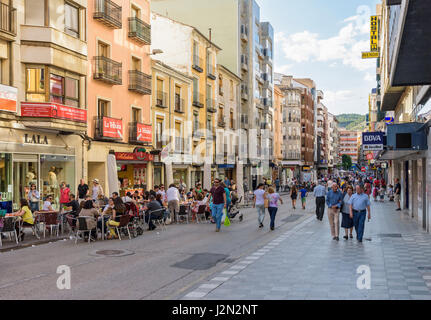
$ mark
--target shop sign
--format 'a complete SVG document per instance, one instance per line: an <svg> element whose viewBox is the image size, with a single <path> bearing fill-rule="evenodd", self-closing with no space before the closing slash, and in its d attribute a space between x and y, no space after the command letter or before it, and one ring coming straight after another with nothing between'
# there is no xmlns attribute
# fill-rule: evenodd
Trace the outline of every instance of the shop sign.
<svg viewBox="0 0 431 320"><path fill-rule="evenodd" d="M136 128L137 132L137 140L140 142L152 142L152 126L138 123Z"/></svg>
<svg viewBox="0 0 431 320"><path fill-rule="evenodd" d="M374 154L370 153L366 155L366 159L369 160L373 160L373 155Z"/></svg>
<svg viewBox="0 0 431 320"><path fill-rule="evenodd" d="M67 120L77 122L87 123L87 110L83 109L76 108L54 103L47 103L21 102L21 116L26 117L51 118Z"/></svg>
<svg viewBox="0 0 431 320"><path fill-rule="evenodd" d="M36 134L31 135L27 134L24 134L24 143L33 144L49 145L47 136L35 135Z"/></svg>
<svg viewBox="0 0 431 320"><path fill-rule="evenodd" d="M123 124L121 119L116 119L107 117L103 117L103 137L107 137L111 138L122 139L123 137Z"/></svg>
<svg viewBox="0 0 431 320"><path fill-rule="evenodd" d="M375 52L379 51L378 45L379 37L379 16L371 16L370 21L370 50L371 52Z"/></svg>
<svg viewBox="0 0 431 320"><path fill-rule="evenodd" d="M379 151L383 150L383 148L384 138L383 140L384 134L381 132L365 132L362 134L362 138L363 150L366 151Z"/></svg>
<svg viewBox="0 0 431 320"><path fill-rule="evenodd" d="M3 85L0 85L0 110L6 111L17 112L17 98L18 90L17 88Z"/></svg>
<svg viewBox="0 0 431 320"><path fill-rule="evenodd" d="M154 156L152 154L144 152L132 152L134 153L128 152L115 152L116 160L123 161L152 161L154 160Z"/></svg>
<svg viewBox="0 0 431 320"><path fill-rule="evenodd" d="M310 171L311 169L311 167L307 166L305 166L301 169L304 171Z"/></svg>

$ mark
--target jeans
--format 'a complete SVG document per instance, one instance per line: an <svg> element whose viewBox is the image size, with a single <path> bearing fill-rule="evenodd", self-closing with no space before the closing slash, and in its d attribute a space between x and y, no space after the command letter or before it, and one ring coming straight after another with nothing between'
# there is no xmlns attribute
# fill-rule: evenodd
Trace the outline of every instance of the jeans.
<svg viewBox="0 0 431 320"><path fill-rule="evenodd" d="M39 211L39 202L30 202L30 210L33 212Z"/></svg>
<svg viewBox="0 0 431 320"><path fill-rule="evenodd" d="M278 209L278 207L269 207L268 209L270 217L270 227L273 228L274 228L275 224L275 219Z"/></svg>
<svg viewBox="0 0 431 320"><path fill-rule="evenodd" d="M213 204L212 207L212 215L216 223L217 230L221 228L221 222L223 214L224 204L224 203L220 204Z"/></svg>
<svg viewBox="0 0 431 320"><path fill-rule="evenodd" d="M258 223L261 224L263 223L265 215L265 205L263 204L261 205L256 205L257 210L258 214Z"/></svg>
<svg viewBox="0 0 431 320"><path fill-rule="evenodd" d="M364 232L365 221L366 217L366 210L362 211L354 211L353 214L353 219L354 225L357 235L357 239L358 241L362 241Z"/></svg>

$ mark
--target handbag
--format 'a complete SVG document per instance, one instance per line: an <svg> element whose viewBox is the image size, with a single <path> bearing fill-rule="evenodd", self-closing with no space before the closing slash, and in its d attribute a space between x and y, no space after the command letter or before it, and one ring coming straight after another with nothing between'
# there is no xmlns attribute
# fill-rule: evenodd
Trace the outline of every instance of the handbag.
<svg viewBox="0 0 431 320"><path fill-rule="evenodd" d="M228 217L226 216L225 220L224 221L224 225L225 227L229 227L231 224L231 223Z"/></svg>

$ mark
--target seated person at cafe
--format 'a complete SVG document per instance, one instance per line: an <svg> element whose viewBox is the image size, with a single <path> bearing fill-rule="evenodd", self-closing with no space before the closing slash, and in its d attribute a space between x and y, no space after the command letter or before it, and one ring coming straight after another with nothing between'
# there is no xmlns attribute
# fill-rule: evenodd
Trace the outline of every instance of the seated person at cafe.
<svg viewBox="0 0 431 320"><path fill-rule="evenodd" d="M103 212L103 221L102 223L102 219L99 219L97 223L97 228L101 230L102 228L102 224L103 222L104 230L105 235L107 232L107 223L109 220L113 215L113 211L115 206L114 203L114 199L111 197L110 199L109 197L108 204L104 207Z"/></svg>
<svg viewBox="0 0 431 320"><path fill-rule="evenodd" d="M138 203L142 200L140 194L138 193L140 192L136 190L133 195L132 198L134 201Z"/></svg>
<svg viewBox="0 0 431 320"><path fill-rule="evenodd" d="M163 209L163 208L153 195L150 195L150 201L147 205L146 207L147 209L145 213L145 222L149 224L149 230L154 230L156 227L153 223L152 221L158 218L159 218L162 213L160 212L152 213L157 210ZM149 218L151 212L151 219L149 222Z"/></svg>
<svg viewBox="0 0 431 320"><path fill-rule="evenodd" d="M131 192L127 192L125 197L122 198L123 203L131 202L135 202L134 201L132 198Z"/></svg>
<svg viewBox="0 0 431 320"><path fill-rule="evenodd" d="M115 231L115 227L117 227L120 225L119 221L119 217L124 214L126 209L124 204L120 197L115 197L117 198L113 198L113 202L114 206L111 210L112 210L112 215L111 217L106 224L109 228L109 231L108 240L114 239L118 239L118 236Z"/></svg>
<svg viewBox="0 0 431 320"><path fill-rule="evenodd" d="M203 193L198 193L197 196L196 201L194 201L191 208L192 208L192 220L193 222L196 218L196 215L201 205L205 205L206 207L208 200L208 198L204 197Z"/></svg>
<svg viewBox="0 0 431 320"><path fill-rule="evenodd" d="M160 204L162 208L165 208L164 215L164 220L165 220L169 217L169 213L170 214L165 205L162 200L163 196L160 192L158 195L157 193L156 199Z"/></svg>
<svg viewBox="0 0 431 320"><path fill-rule="evenodd" d="M69 202L62 204L67 207L66 208L67 211L72 211L68 214L70 214L76 217L79 213L80 204L79 203L76 199L74 194L70 194L69 197Z"/></svg>
<svg viewBox="0 0 431 320"><path fill-rule="evenodd" d="M97 225L96 220L99 215L99 213L97 209L96 209L92 200L86 200L83 207L80 211L79 213L79 217L86 217L86 221L87 227L91 232L91 237L95 240L97 236L96 229ZM87 233L83 236L88 240L88 233ZM77 224L79 228L79 220Z"/></svg>
<svg viewBox="0 0 431 320"><path fill-rule="evenodd" d="M43 204L42 212L43 211L54 211L53 206L52 208L53 197L52 195L48 195L45 200Z"/></svg>
<svg viewBox="0 0 431 320"><path fill-rule="evenodd" d="M20 202L20 210L16 212L11 214L8 214L4 217L9 217L16 216L21 218L23 222L23 226L30 226L30 227L34 225L34 218L32 213L29 207L28 201L25 199L21 199ZM21 231L20 235L19 233L20 229L19 230L19 225L17 222L15 226L16 231L21 242L22 241L24 240L25 233Z"/></svg>

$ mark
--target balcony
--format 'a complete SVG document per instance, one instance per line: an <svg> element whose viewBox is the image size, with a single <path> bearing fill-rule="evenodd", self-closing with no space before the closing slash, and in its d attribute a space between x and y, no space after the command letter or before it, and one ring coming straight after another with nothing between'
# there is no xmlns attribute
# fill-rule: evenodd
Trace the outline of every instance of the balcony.
<svg viewBox="0 0 431 320"><path fill-rule="evenodd" d="M97 0L94 2L95 6L93 18L110 27L116 29L122 29L122 7L113 2L109 0Z"/></svg>
<svg viewBox="0 0 431 320"><path fill-rule="evenodd" d="M256 79L262 86L264 83L263 74L259 72L257 72L256 75Z"/></svg>
<svg viewBox="0 0 431 320"><path fill-rule="evenodd" d="M180 96L179 95L175 95L175 100L174 111L178 113L184 113L184 99L180 98Z"/></svg>
<svg viewBox="0 0 431 320"><path fill-rule="evenodd" d="M122 85L122 64L103 56L95 56L93 59L95 68L93 77L95 80L99 80L109 84L118 85Z"/></svg>
<svg viewBox="0 0 431 320"><path fill-rule="evenodd" d="M95 128L94 135L94 139L98 140L119 141L123 141L123 124L122 119L118 119L104 116L97 116L93 118L95 123L94 128Z"/></svg>
<svg viewBox="0 0 431 320"><path fill-rule="evenodd" d="M195 94L197 93L193 94L193 106L200 108L203 108L204 106L204 95L202 94Z"/></svg>
<svg viewBox="0 0 431 320"><path fill-rule="evenodd" d="M138 144L147 145L152 144L152 126L137 122L130 122L129 125L129 143L132 144Z"/></svg>
<svg viewBox="0 0 431 320"><path fill-rule="evenodd" d="M21 121L25 126L48 130L63 132L85 132L87 129L87 110L63 105L50 103L26 102L21 102Z"/></svg>
<svg viewBox="0 0 431 320"><path fill-rule="evenodd" d="M247 26L243 25L241 25L241 40L245 43L249 42L248 41L248 30Z"/></svg>
<svg viewBox="0 0 431 320"><path fill-rule="evenodd" d="M241 92L241 96L242 100L247 101L248 101L248 89L247 91L243 90Z"/></svg>
<svg viewBox="0 0 431 320"><path fill-rule="evenodd" d="M199 128L194 128L193 133L193 139L195 140L199 140L203 138L204 138L204 133L200 131L199 132Z"/></svg>
<svg viewBox="0 0 431 320"><path fill-rule="evenodd" d="M192 68L198 72L201 73L203 72L203 59L196 55L193 56L193 61Z"/></svg>
<svg viewBox="0 0 431 320"><path fill-rule="evenodd" d="M152 78L151 75L148 75L142 72L135 70L129 70L129 85L128 89L131 91L139 93L145 95L151 95L152 93L152 86L151 82Z"/></svg>
<svg viewBox="0 0 431 320"><path fill-rule="evenodd" d="M213 99L207 98L206 101L207 111L211 113L216 113L217 111L215 107L216 105L216 101Z"/></svg>
<svg viewBox="0 0 431 320"><path fill-rule="evenodd" d="M6 4L2 3L0 5L0 32L6 33L8 35L15 37L16 35L17 19L16 21L17 10L14 8Z"/></svg>
<svg viewBox="0 0 431 320"><path fill-rule="evenodd" d="M207 66L207 76L209 79L216 80L216 71L214 65L210 64L209 64Z"/></svg>
<svg viewBox="0 0 431 320"><path fill-rule="evenodd" d="M217 123L218 125L218 127L225 128L226 124L226 122L224 121L225 120L219 119Z"/></svg>
<svg viewBox="0 0 431 320"><path fill-rule="evenodd" d="M245 114L241 115L241 128L244 129L248 129L249 127L248 115L243 115Z"/></svg>
<svg viewBox="0 0 431 320"><path fill-rule="evenodd" d="M162 91L157 91L156 94L156 100L155 105L158 107L162 108L166 108L168 107L167 98L167 93Z"/></svg>
<svg viewBox="0 0 431 320"><path fill-rule="evenodd" d="M129 24L129 28L128 37L146 45L151 45L151 26L146 23L140 19L136 17L129 17L128 20Z"/></svg>

